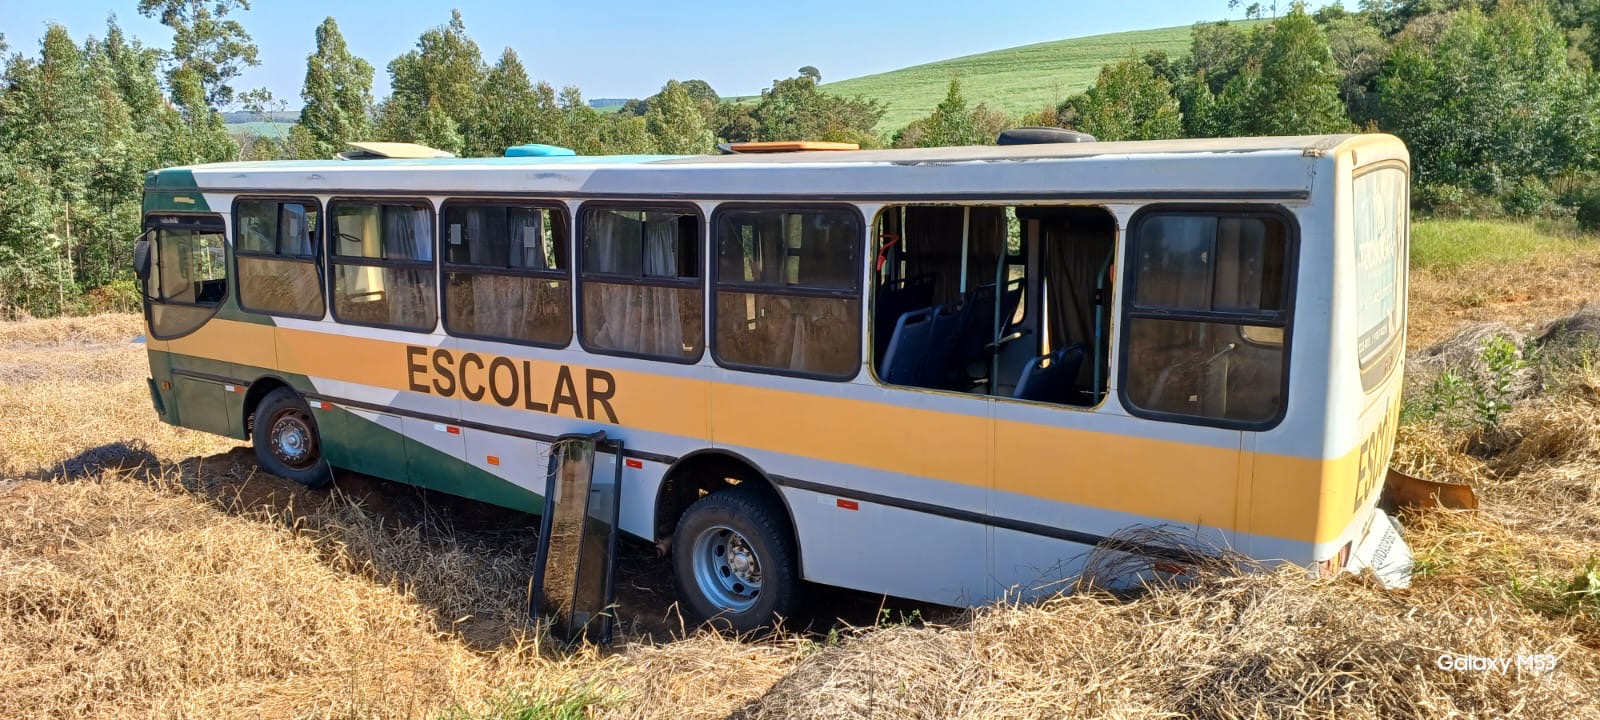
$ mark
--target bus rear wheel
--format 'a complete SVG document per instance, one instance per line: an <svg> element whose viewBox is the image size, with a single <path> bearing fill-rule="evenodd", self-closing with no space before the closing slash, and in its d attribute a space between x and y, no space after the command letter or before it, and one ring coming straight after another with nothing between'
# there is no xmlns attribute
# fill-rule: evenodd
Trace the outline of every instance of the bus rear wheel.
<svg viewBox="0 0 1600 720"><path fill-rule="evenodd" d="M322 488L328 486L332 478L330 469L322 457L320 437L315 420L303 399L290 388L282 387L267 394L256 408L253 441L258 464L272 474L289 479L311 488Z"/></svg>
<svg viewBox="0 0 1600 720"><path fill-rule="evenodd" d="M690 615L720 630L741 633L771 629L779 619L791 616L799 605L800 580L794 543L785 514L776 501L750 487L738 487L706 495L688 508L680 519L672 543L674 570L681 599Z"/></svg>

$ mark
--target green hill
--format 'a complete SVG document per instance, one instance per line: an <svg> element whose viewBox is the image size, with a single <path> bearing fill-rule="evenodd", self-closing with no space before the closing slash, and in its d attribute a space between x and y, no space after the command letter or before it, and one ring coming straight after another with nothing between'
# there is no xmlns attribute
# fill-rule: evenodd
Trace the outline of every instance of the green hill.
<svg viewBox="0 0 1600 720"><path fill-rule="evenodd" d="M1064 39L965 56L822 85L826 91L845 96L860 95L885 102L887 110L877 129L889 134L930 113L944 96L951 76L959 76L969 104L985 103L989 106L1016 115L1052 106L1091 85L1103 64L1152 50L1164 50L1175 57L1188 54L1191 26L1182 26Z"/></svg>
<svg viewBox="0 0 1600 720"><path fill-rule="evenodd" d="M295 121L250 121L248 122L229 122L225 126L230 133L244 135L253 135L280 140L286 138Z"/></svg>

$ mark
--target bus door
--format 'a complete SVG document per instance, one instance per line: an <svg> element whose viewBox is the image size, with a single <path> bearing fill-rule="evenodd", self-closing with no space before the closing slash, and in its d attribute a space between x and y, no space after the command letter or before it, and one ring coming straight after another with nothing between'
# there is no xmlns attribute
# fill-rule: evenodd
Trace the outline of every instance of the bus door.
<svg viewBox="0 0 1600 720"><path fill-rule="evenodd" d="M137 274L143 278L145 311L153 376L151 380L153 397L167 422L218 434L242 436L242 424L229 409L229 379L235 375L230 364L169 351L169 342L192 334L217 313L228 297L228 263L223 220L217 215L166 215L147 218L147 231L135 256Z"/></svg>

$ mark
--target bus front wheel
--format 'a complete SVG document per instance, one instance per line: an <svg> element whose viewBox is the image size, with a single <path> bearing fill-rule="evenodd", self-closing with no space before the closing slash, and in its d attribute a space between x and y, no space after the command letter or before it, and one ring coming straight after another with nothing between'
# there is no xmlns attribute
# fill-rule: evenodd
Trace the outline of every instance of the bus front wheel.
<svg viewBox="0 0 1600 720"><path fill-rule="evenodd" d="M792 615L799 603L800 580L794 543L784 511L778 501L747 486L733 488L704 496L687 509L678 523L672 546L674 569L682 601L692 615L721 630L742 633L771 628L780 619Z"/></svg>
<svg viewBox="0 0 1600 720"><path fill-rule="evenodd" d="M311 488L323 488L331 482L331 471L322 456L321 442L316 423L306 403L291 388L281 387L264 396L256 411L253 438L254 449L259 465L272 474L289 479Z"/></svg>

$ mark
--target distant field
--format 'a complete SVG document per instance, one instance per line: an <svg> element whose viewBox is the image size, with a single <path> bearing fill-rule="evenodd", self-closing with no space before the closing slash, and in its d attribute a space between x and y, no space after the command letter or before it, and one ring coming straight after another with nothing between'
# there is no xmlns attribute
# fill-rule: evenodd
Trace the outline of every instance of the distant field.
<svg viewBox="0 0 1600 720"><path fill-rule="evenodd" d="M235 134L252 135L280 139L287 137L295 122L275 122L253 121L230 123L226 125L228 132Z"/></svg>
<svg viewBox="0 0 1600 720"><path fill-rule="evenodd" d="M982 103L1015 115L1054 105L1091 85L1103 64L1152 50L1163 50L1175 56L1188 54L1191 26L1183 26L1064 39L949 59L878 74L823 84L822 89L844 96L862 95L885 102L887 111L876 129L889 134L930 113L944 96L951 77L959 75L968 104Z"/></svg>

